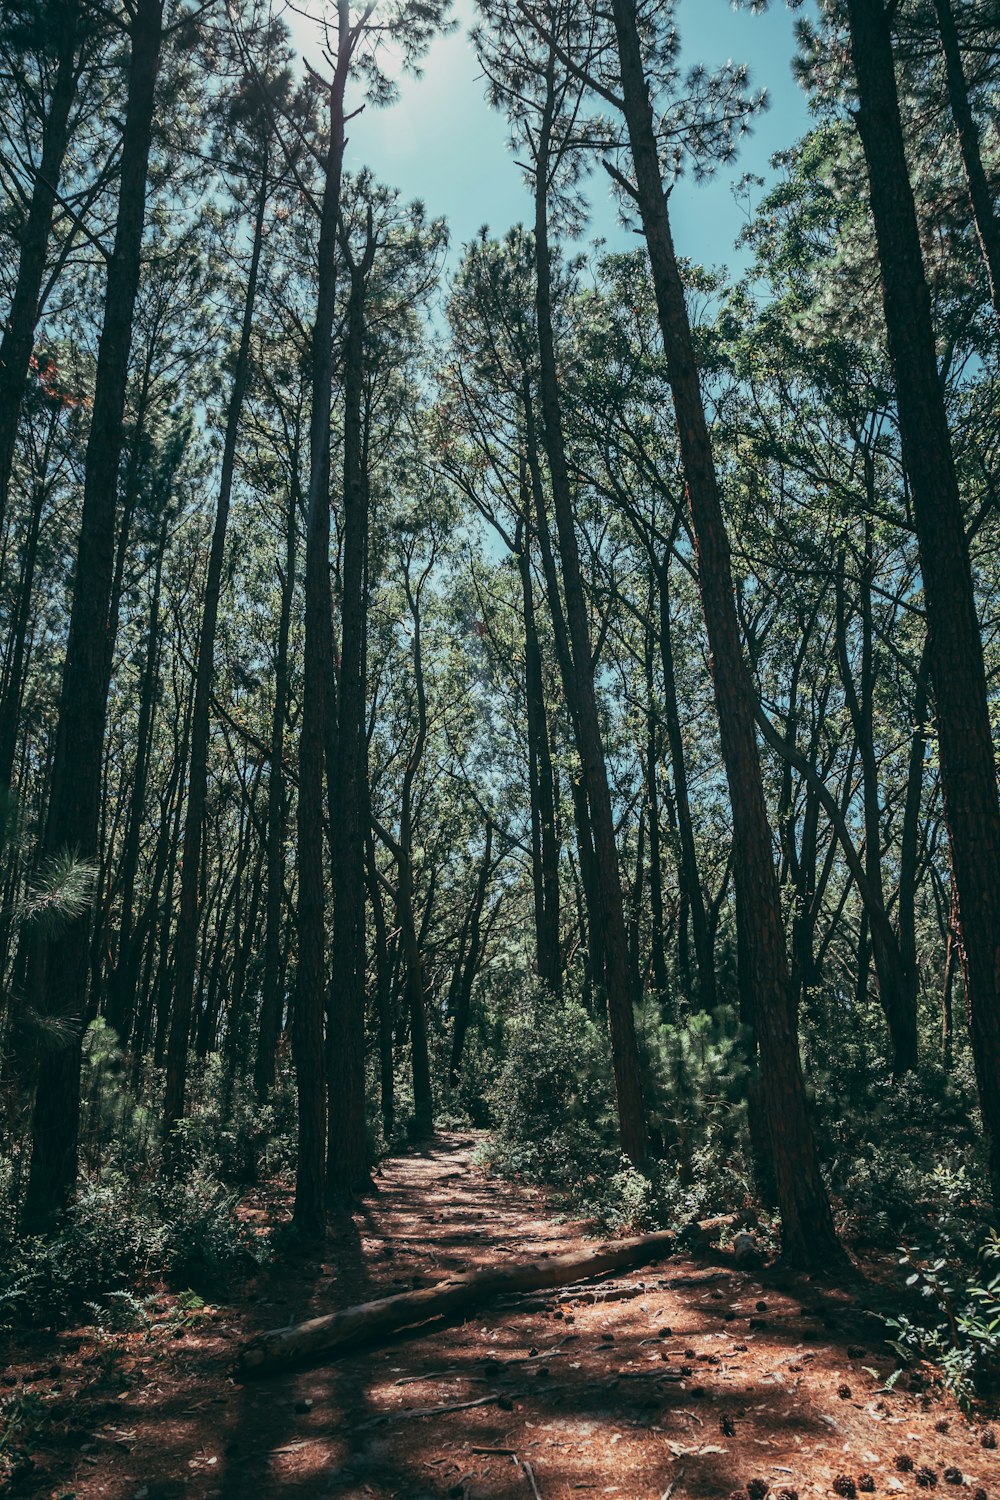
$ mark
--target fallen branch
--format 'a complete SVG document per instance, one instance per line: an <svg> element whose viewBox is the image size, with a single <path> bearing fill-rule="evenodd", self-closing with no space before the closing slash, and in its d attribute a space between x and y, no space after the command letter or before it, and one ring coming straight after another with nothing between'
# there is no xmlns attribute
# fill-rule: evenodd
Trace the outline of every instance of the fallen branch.
<svg viewBox="0 0 1000 1500"><path fill-rule="evenodd" d="M680 1467L675 1478L669 1483L659 1500L671 1500L676 1490L680 1485L684 1478L686 1470Z"/></svg>
<svg viewBox="0 0 1000 1500"><path fill-rule="evenodd" d="M354 1431L365 1430L382 1424L403 1420L436 1416L491 1405L497 1405L501 1398L498 1394L494 1393L484 1397L458 1402L419 1408L411 1407L384 1412L354 1427Z"/></svg>
<svg viewBox="0 0 1000 1500"><path fill-rule="evenodd" d="M675 1236L664 1231L630 1239L605 1243L593 1248L496 1269L478 1269L450 1278L435 1285L354 1306L292 1326L262 1333L243 1347L237 1365L245 1373L260 1373L321 1356L331 1355L348 1345L376 1342L411 1327L470 1309L503 1294L562 1286L650 1262L672 1254Z"/></svg>
<svg viewBox="0 0 1000 1500"><path fill-rule="evenodd" d="M532 1492L533 1500L542 1500L530 1462L525 1459L522 1463L522 1469L529 1482Z"/></svg>

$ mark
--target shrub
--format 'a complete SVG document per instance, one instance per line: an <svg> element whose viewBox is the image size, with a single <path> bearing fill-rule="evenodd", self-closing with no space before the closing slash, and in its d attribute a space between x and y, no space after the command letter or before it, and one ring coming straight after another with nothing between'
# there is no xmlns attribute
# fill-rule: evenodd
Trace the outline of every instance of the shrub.
<svg viewBox="0 0 1000 1500"><path fill-rule="evenodd" d="M489 1100L494 1132L489 1154L492 1164L499 1170L534 1181L548 1181L568 1191L598 1172L607 1176L618 1167L607 1035L577 1002L569 998L557 999L534 985L521 991L508 1026L506 1055Z"/></svg>
<svg viewBox="0 0 1000 1500"><path fill-rule="evenodd" d="M904 1249L901 1264L908 1269L907 1284L920 1291L927 1304L927 1314L914 1318L904 1314L884 1320L895 1335L890 1341L904 1362L920 1357L938 1365L945 1384L965 1410L969 1409L976 1397L986 1394L1000 1378L1000 1236L992 1230L980 1250L974 1271L963 1271L961 1262L940 1253L927 1254L919 1249Z"/></svg>

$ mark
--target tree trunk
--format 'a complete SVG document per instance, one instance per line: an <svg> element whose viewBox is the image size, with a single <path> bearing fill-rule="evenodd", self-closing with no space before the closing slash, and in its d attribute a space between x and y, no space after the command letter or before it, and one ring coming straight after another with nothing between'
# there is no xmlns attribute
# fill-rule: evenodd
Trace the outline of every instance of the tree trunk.
<svg viewBox="0 0 1000 1500"><path fill-rule="evenodd" d="M448 1005L453 1018L453 1028L449 1075L449 1086L454 1089L458 1084L465 1039L471 1014L471 1000L474 981L482 961L482 935L481 920L492 868L492 845L494 829L492 822L488 820L486 826L486 839L475 890L469 912L467 948L461 965L453 1003Z"/></svg>
<svg viewBox="0 0 1000 1500"><path fill-rule="evenodd" d="M842 1260L820 1167L803 1079L787 963L784 929L754 724L754 696L741 645L728 542L682 282L675 255L659 161L653 111L644 74L634 0L613 0L626 123L636 177L638 198L676 414L681 455L698 555L699 580L709 642L721 741L733 812L736 881L746 916L747 946L764 1097L782 1217L782 1251L791 1262L815 1266Z"/></svg>
<svg viewBox="0 0 1000 1500"><path fill-rule="evenodd" d="M163 1137L167 1141L185 1109L187 1062L193 1004L200 911L199 894L201 854L208 784L208 756L215 644L239 426L249 378L254 312L269 190L269 171L266 158L261 171L239 346L227 415L218 500L209 560L198 645L187 805L181 861L181 881L176 931L173 1006L168 1048L163 1120Z"/></svg>
<svg viewBox="0 0 1000 1500"><path fill-rule="evenodd" d="M367 279L374 261L376 243L369 212L366 247L361 261L355 262L346 243L350 279L343 375L344 428L342 605L336 772L332 792L334 914L333 929L333 980L327 1041L328 1085L327 1189L333 1200L343 1202L368 1182L370 1166L366 1116L365 1057L366 912L365 847L369 801L366 719L366 586L368 535L368 494L362 426Z"/></svg>
<svg viewBox="0 0 1000 1500"><path fill-rule="evenodd" d="M972 113L951 0L934 0L945 70L949 102L957 134L978 236L988 279L991 301L996 318L1000 323L1000 224L994 208L994 199L983 163L979 132Z"/></svg>
<svg viewBox="0 0 1000 1500"><path fill-rule="evenodd" d="M31 607L43 512L48 493L48 486L40 476L34 490L25 541L10 641L6 681L0 713L0 793L11 786L17 748L19 721L28 667L28 635L31 618Z"/></svg>
<svg viewBox="0 0 1000 1500"><path fill-rule="evenodd" d="M589 622L573 510L572 492L566 458L553 327L551 261L548 232L548 200L549 152L555 105L551 73L534 163L536 299L543 443L548 463L559 544L572 670L572 696L593 839L604 956L607 1004L622 1151L635 1166L643 1167L649 1154L633 1009L633 999L626 925L612 806L596 698Z"/></svg>
<svg viewBox="0 0 1000 1500"><path fill-rule="evenodd" d="M133 950L136 887L142 844L149 764L158 685L160 648L159 617L163 566L168 527L164 521L158 541L152 593L150 603L145 661L141 683L134 773L121 867L122 871L121 913L115 965L109 980L105 1016L123 1046L127 1046L132 1027L137 967Z"/></svg>
<svg viewBox="0 0 1000 1500"><path fill-rule="evenodd" d="M652 624L652 600L650 598L644 642L644 664L647 702L646 725L646 749L644 770L649 830L650 957L654 989L665 1016L672 1010L666 960L663 892L662 851L658 768L659 756L659 737L655 711L654 678L654 630Z"/></svg>
<svg viewBox="0 0 1000 1500"><path fill-rule="evenodd" d="M838 561L836 577L836 650L842 683L862 766L865 839L865 871L870 898L885 915L885 900L882 867L882 818L874 737L874 680L871 608L872 545L870 520L865 522L865 549L861 581L861 619L862 635L860 692L856 687L849 657L843 555ZM879 997L890 1034L893 1076L899 1077L916 1069L918 1061L916 971L907 973L895 935L887 918L872 922L871 930ZM873 482L870 457L866 454L866 467Z"/></svg>
<svg viewBox="0 0 1000 1500"><path fill-rule="evenodd" d="M553 770L542 673L542 661L536 621L527 526L518 527L521 545L517 555L521 583L525 646L525 698L527 719L532 830L532 862L537 968L540 981L551 994L558 996L561 990L559 851L556 825ZM524 496L525 516L530 514L528 497Z"/></svg>
<svg viewBox="0 0 1000 1500"><path fill-rule="evenodd" d="M414 1107L413 1132L417 1139L425 1138L433 1132L433 1107L421 949L416 924L413 857L413 788L416 775L422 761L427 738L427 707L423 665L419 586L413 590L408 565L404 574L404 585L413 623L412 653L418 718L416 738L407 760L402 787L399 842L396 851L398 869L397 906L404 970L405 1009L409 1020Z"/></svg>
<svg viewBox="0 0 1000 1500"><path fill-rule="evenodd" d="M329 571L330 517L330 433L333 373L333 336L336 308L337 244L345 137L344 98L350 61L351 43L348 0L338 0L338 54L329 96L330 138L326 156L319 239L317 301L312 336L310 455L305 551L305 636L299 756L299 794L297 818L299 958L294 1012L293 1043L299 1105L298 1154L294 1222L308 1239L322 1235L325 1227L325 1140L324 1017L327 1003L326 910L323 846L325 744L334 679L332 608Z"/></svg>
<svg viewBox="0 0 1000 1500"><path fill-rule="evenodd" d="M266 898L263 977L257 1049L254 1066L254 1090L258 1104L264 1104L275 1079L276 1058L283 1011L283 977L281 948L284 934L285 839L288 826L284 766L284 741L289 689L289 638L297 559L298 517L298 445L292 456L292 480L286 521L285 562L281 580L281 600L274 666L274 702L272 711L268 783L266 849Z"/></svg>
<svg viewBox="0 0 1000 1500"><path fill-rule="evenodd" d="M972 1040L995 1209L1000 1210L1000 815L982 644L960 496L937 361L929 293L923 265L916 211L907 169L888 19L880 0L848 0L852 54L859 95L857 122L866 158L882 278L884 310L895 379L904 462L909 477L926 603L929 657L936 702L942 784L960 919Z"/></svg>
<svg viewBox="0 0 1000 1500"><path fill-rule="evenodd" d="M675 1239L672 1231L662 1231L635 1238L608 1242L593 1248L497 1269L489 1267L457 1275L435 1285L348 1308L295 1325L259 1335L243 1347L239 1363L243 1372L263 1373L351 1345L384 1339L404 1328L477 1307L499 1295L563 1286L648 1263L672 1255Z"/></svg>
<svg viewBox="0 0 1000 1500"><path fill-rule="evenodd" d="M48 112L42 124L42 148L20 241L16 280L0 346L0 534L6 517L21 407L30 364L58 186L69 141L70 114L79 83L78 53L81 41L83 7L78 0L69 0L59 7L58 57Z"/></svg>
<svg viewBox="0 0 1000 1500"><path fill-rule="evenodd" d="M674 798L680 858L678 871L683 898L690 918L698 977L698 1002L702 1010L713 1011L718 1003L713 944L705 906L697 856L674 666L669 577L672 553L669 548L664 554L659 573L660 649L664 696L664 714L673 775Z"/></svg>
<svg viewBox="0 0 1000 1500"><path fill-rule="evenodd" d="M375 974L380 1068L380 1098L384 1137L387 1142L391 1140L395 1129L395 1106L392 1007L392 967L375 855L374 843L369 832L367 843L367 879L373 919L376 976Z"/></svg>
<svg viewBox="0 0 1000 1500"><path fill-rule="evenodd" d="M85 466L83 502L71 614L62 681L52 787L43 847L46 859L70 852L91 863L96 857L104 739L112 650L108 619L113 576L118 473L123 443L123 419L134 308L139 280L155 90L162 36L162 0L138 0L131 25L131 51L115 244L108 272ZM80 1077L91 920L89 911L64 923L56 935L36 943L32 993L68 1030L41 1058L32 1123L32 1158L23 1222L28 1233L47 1229L68 1203L77 1179Z"/></svg>

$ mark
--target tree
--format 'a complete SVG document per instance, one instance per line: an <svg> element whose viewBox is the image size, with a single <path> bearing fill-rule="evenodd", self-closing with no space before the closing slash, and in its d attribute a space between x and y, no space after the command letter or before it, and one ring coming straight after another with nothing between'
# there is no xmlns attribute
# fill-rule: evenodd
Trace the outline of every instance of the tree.
<svg viewBox="0 0 1000 1500"><path fill-rule="evenodd" d="M990 1153L990 1171L995 1205L1000 1205L1000 814L982 645L964 519L937 365L934 331L898 102L889 18L881 0L849 0L847 11L859 106L856 118L868 168L870 198L881 269L885 320L894 372L904 459L910 480L927 611L929 660L935 690L943 788L961 925L972 1036L981 1104Z"/></svg>
<svg viewBox="0 0 1000 1500"><path fill-rule="evenodd" d="M43 847L48 860L67 850L86 862L96 855L105 720L112 645L108 624L113 578L116 501L133 312L139 280L156 78L163 36L161 0L138 0L130 30L131 44L115 244L108 271L89 434L73 604L64 665L51 794ZM23 1219L28 1229L46 1228L68 1202L76 1181L79 1119L79 1078L87 977L89 914L83 912L47 942L36 945L31 986L34 995L45 993L45 1009L65 1022L69 1035L42 1056L33 1111L31 1172Z"/></svg>
<svg viewBox="0 0 1000 1500"><path fill-rule="evenodd" d="M258 284L267 215L274 186L273 149L274 115L289 84L287 71L265 81L254 77L245 79L230 106L232 125L243 123L247 139L235 142L237 168L254 180L255 198L241 327L227 408L218 497L208 564L197 654L190 762L181 867L179 910L175 936L176 956L162 1133L166 1141L184 1114L187 1060L190 1042L199 919L200 866L208 775L207 763L216 633L241 417L252 368L251 354ZM280 33L269 39L268 51L281 45Z"/></svg>
<svg viewBox="0 0 1000 1500"><path fill-rule="evenodd" d="M574 83L558 75L555 48L550 45L537 64L537 98L528 104L523 83L531 51L523 46L509 83L495 52L487 56L486 65L497 100L507 106L518 135L530 152L534 207L535 330L537 341L541 438L547 462L559 547L567 636L562 666L581 761L593 839L606 988L622 1150L640 1168L646 1162L648 1146L632 1005L634 993L629 966L628 945L610 791L595 692L592 644L583 587L562 418L554 327L552 259L549 242L550 197L565 162L573 160ZM548 524L540 508L537 521L540 530Z"/></svg>

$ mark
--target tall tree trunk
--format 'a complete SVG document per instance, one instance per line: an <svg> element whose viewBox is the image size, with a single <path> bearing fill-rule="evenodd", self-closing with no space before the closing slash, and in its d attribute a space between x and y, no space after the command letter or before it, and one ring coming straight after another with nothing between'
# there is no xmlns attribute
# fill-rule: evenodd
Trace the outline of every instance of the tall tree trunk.
<svg viewBox="0 0 1000 1500"><path fill-rule="evenodd" d="M486 826L486 841L469 912L467 945L454 996L450 998L448 1010L454 1016L449 1073L449 1086L454 1089L458 1084L464 1045L471 1014L471 1001L473 985L481 964L483 947L481 921L492 868L492 846L494 830L492 822L488 820Z"/></svg>
<svg viewBox="0 0 1000 1500"><path fill-rule="evenodd" d="M936 353L929 291L923 265L916 211L907 169L888 18L880 0L848 0L852 54L859 99L857 122L866 159L882 278L884 311L895 378L904 463L909 477L926 604L929 658L936 702L942 784L960 919L972 1040L995 1209L1000 1210L1000 814L982 645L967 540Z"/></svg>
<svg viewBox="0 0 1000 1500"><path fill-rule="evenodd" d="M200 912L199 898L200 866L208 782L208 763L215 642L240 420L249 379L254 312L270 182L266 155L259 186L239 345L227 414L218 499L209 559L198 646L187 804L181 862L181 881L175 941L174 993L167 1059L163 1120L163 1139L167 1140L185 1110L187 1062L194 992Z"/></svg>
<svg viewBox="0 0 1000 1500"><path fill-rule="evenodd" d="M392 967L373 839L369 833L367 841L367 881L373 916L376 997L380 1071L380 1097L384 1137L387 1142L391 1140L395 1129L395 1104L392 1009Z"/></svg>
<svg viewBox="0 0 1000 1500"><path fill-rule="evenodd" d="M272 713L268 781L266 851L266 901L262 995L257 1047L254 1066L254 1090L258 1104L264 1104L275 1079L276 1058L282 1018L283 984L282 957L285 863L285 841L287 830L287 813L284 765L284 745L289 686L289 639L297 560L298 516L298 449L292 454L292 479L286 520L285 561L281 581L281 600L274 666L274 701Z"/></svg>
<svg viewBox="0 0 1000 1500"><path fill-rule="evenodd" d="M676 414L681 455L698 555L699 580L709 642L722 749L733 811L736 881L746 918L747 953L761 1066L761 1079L781 1210L783 1252L790 1261L815 1265L837 1261L842 1257L820 1168L804 1084L787 963L784 928L754 726L754 696L741 645L728 542L681 276L677 265L660 168L653 111L644 73L634 0L613 0L625 117L635 171L638 198Z"/></svg>
<svg viewBox="0 0 1000 1500"><path fill-rule="evenodd" d="M690 919L698 978L698 999L701 1010L712 1011L718 1003L713 942L706 911L697 855L674 665L669 576L672 557L672 547L665 551L659 571L660 650L664 697L664 714L671 760L679 850L679 876L681 891Z"/></svg>
<svg viewBox="0 0 1000 1500"><path fill-rule="evenodd" d="M949 102L956 129L978 236L987 274L991 300L996 318L1000 323L1000 222L994 209L994 199L983 163L979 132L972 113L951 0L934 0L945 70Z"/></svg>
<svg viewBox="0 0 1000 1500"><path fill-rule="evenodd" d="M337 724L337 760L332 795L334 913L333 930L333 980L327 1041L328 1081L327 1189L334 1201L345 1201L369 1180L365 1071L366 892L365 859L369 801L366 719L366 560L368 541L368 493L362 428L364 389L365 305L368 278L374 261L376 242L369 210L366 248L356 263L344 238L350 276L343 378L344 422L343 485L344 510L340 685Z"/></svg>
<svg viewBox="0 0 1000 1500"><path fill-rule="evenodd" d="M571 690L576 709L576 728L592 828L604 952L606 990L621 1146L628 1159L640 1168L647 1161L648 1145L633 1008L633 997L624 906L611 800L595 690L590 628L576 533L571 486L564 440L553 327L551 259L548 230L548 184L551 137L555 107L551 66L546 102L540 127L534 166L536 291L536 306L543 444L548 462L558 536L572 668Z"/></svg>
<svg viewBox="0 0 1000 1500"><path fill-rule="evenodd" d="M670 1014L666 1007L672 1006L666 962L661 834L658 767L659 757L659 737L655 711L654 664L655 643L652 622L652 598L647 609L647 625L644 638L644 666L647 704L646 725L646 748L644 769L646 804L648 810L649 834L650 958L654 988L665 1015Z"/></svg>
<svg viewBox="0 0 1000 1500"><path fill-rule="evenodd" d="M34 490L25 541L11 634L7 678L0 708L0 793L11 786L13 770L17 749L19 721L28 667L28 637L31 618L31 607L43 512L48 493L48 486L40 476Z"/></svg>
<svg viewBox="0 0 1000 1500"><path fill-rule="evenodd" d="M330 137L326 155L319 238L317 298L311 352L310 464L305 539L305 626L297 823L299 955L293 1029L293 1044L299 1105L298 1150L294 1220L301 1233L312 1239L325 1229L325 1140L324 1017L327 1003L326 912L323 836L324 816L324 762L334 674L330 564L330 425L334 366L333 337L336 307L337 243L345 139L344 100L351 53L348 0L338 0L338 55L329 95Z"/></svg>
<svg viewBox="0 0 1000 1500"><path fill-rule="evenodd" d="M885 900L882 864L882 817L874 736L874 686L873 637L871 613L872 552L871 523L866 520L864 556L861 581L861 687L857 688L849 657L843 556L838 560L836 576L836 648L840 675L862 766L865 843L865 872L872 899L884 914ZM916 971L906 973L899 945L888 921L872 921L871 931L879 996L890 1036L893 1074L898 1077L916 1068L918 1061ZM866 454L866 465L871 473L871 458Z"/></svg>
<svg viewBox="0 0 1000 1500"><path fill-rule="evenodd" d="M525 639L525 696L527 717L532 828L532 862L537 968L540 981L551 994L558 996L561 990L559 851L556 824L553 771L542 674L542 661L536 621L527 526L519 524L520 549L517 554L522 594L522 609ZM523 497L525 515L529 514L530 499Z"/></svg>
<svg viewBox="0 0 1000 1500"><path fill-rule="evenodd" d="M155 91L162 37L162 0L138 0L131 24L131 51L115 244L108 271L85 467L83 502L71 616L63 671L52 790L44 838L44 855L50 859L69 852L91 863L96 858L103 750L112 650L109 615L114 559L117 488L123 438L123 419L134 308L139 281ZM65 922L57 934L37 944L33 992L68 1029L68 1035L42 1053L32 1121L32 1160L23 1221L28 1231L45 1230L70 1200L77 1176L80 1077L90 926L90 911Z"/></svg>
<svg viewBox="0 0 1000 1500"><path fill-rule="evenodd" d="M399 842L395 851L398 869L397 908L403 958L405 1005L409 1020L414 1107L413 1132L417 1139L425 1138L433 1132L433 1107L421 947L416 923L413 844L413 792L415 779L423 758L427 736L427 703L423 664L420 604L420 584L413 589L408 564L404 573L404 586L413 624L412 653L418 719L416 736L404 770L401 798Z"/></svg>
<svg viewBox="0 0 1000 1500"><path fill-rule="evenodd" d="M146 654L141 683L134 773L121 867L122 877L121 912L115 965L109 982L105 1013L106 1021L116 1032L123 1046L128 1043L132 1025L137 968L133 946L136 886L141 852L149 766L159 673L159 615L164 555L166 547L167 524L164 520L158 540L149 612Z"/></svg>

